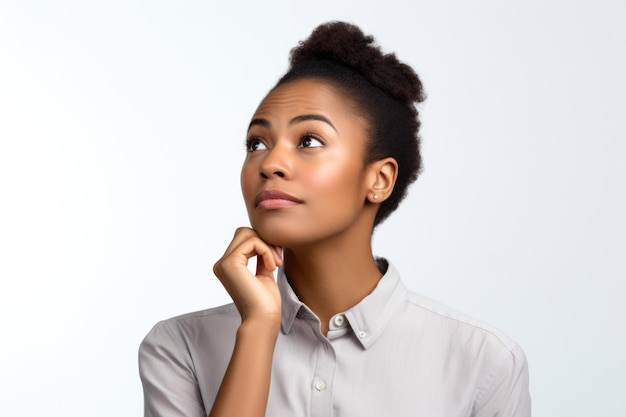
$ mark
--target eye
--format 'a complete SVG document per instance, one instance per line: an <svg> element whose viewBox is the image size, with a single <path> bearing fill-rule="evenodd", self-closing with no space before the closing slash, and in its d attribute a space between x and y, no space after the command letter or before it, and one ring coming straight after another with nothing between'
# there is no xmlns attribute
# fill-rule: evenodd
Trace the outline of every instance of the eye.
<svg viewBox="0 0 626 417"><path fill-rule="evenodd" d="M252 137L254 138L249 138L246 142L246 149L248 152L252 152L260 150L265 150L268 148L267 147L260 139Z"/></svg>
<svg viewBox="0 0 626 417"><path fill-rule="evenodd" d="M299 146L301 148L309 148L320 147L324 146L324 144L323 140L319 138L314 135L309 134L305 134L307 135L302 136Z"/></svg>

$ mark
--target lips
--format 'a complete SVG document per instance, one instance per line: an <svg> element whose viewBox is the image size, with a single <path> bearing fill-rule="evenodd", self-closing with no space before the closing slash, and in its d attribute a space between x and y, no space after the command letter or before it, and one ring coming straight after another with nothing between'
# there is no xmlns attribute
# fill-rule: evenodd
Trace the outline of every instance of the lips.
<svg viewBox="0 0 626 417"><path fill-rule="evenodd" d="M273 209L289 207L302 203L302 200L283 192L276 190L267 190L259 193L256 197L254 203L256 208Z"/></svg>

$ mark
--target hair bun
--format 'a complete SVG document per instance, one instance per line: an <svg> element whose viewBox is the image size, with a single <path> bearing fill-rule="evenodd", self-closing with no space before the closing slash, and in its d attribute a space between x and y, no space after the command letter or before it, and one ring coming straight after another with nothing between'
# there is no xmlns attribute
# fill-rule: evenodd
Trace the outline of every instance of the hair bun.
<svg viewBox="0 0 626 417"><path fill-rule="evenodd" d="M420 79L411 67L399 61L394 53L384 54L371 35L365 35L357 26L343 22L330 22L318 26L306 40L299 42L298 46L292 49L290 55L291 69L304 66L312 61L329 60L348 67L358 72L373 85L385 91L395 98L407 104L421 102L426 98Z"/></svg>

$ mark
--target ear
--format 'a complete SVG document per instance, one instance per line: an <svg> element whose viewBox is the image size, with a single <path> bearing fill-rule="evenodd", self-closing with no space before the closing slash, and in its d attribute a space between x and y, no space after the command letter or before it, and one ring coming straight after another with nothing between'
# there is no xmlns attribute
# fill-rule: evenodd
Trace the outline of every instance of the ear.
<svg viewBox="0 0 626 417"><path fill-rule="evenodd" d="M368 188L367 200L371 203L380 203L386 200L391 194L395 185L398 173L398 163L394 158L389 157L371 163L368 170L369 190Z"/></svg>

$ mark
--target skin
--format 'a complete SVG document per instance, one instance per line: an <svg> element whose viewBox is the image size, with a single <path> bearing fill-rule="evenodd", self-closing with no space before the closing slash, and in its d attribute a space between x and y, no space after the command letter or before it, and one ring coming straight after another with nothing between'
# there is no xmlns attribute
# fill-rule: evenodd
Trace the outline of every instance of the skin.
<svg viewBox="0 0 626 417"><path fill-rule="evenodd" d="M239 228L224 255L214 266L214 272L231 296L241 315L242 323L238 331L233 354L210 416L264 416L269 389L273 351L280 326L281 302L273 271L284 263L285 272L296 294L320 318L320 330L325 336L331 316L354 306L373 290L382 275L376 266L371 247L371 236L378 205L391 194L397 175L397 163L392 157L365 164L367 121L355 113L346 103L349 99L331 84L319 79L301 79L278 86L261 102L250 123L247 140L248 152L241 171L241 186L252 228ZM248 258L257 257L256 275L247 269Z"/></svg>

